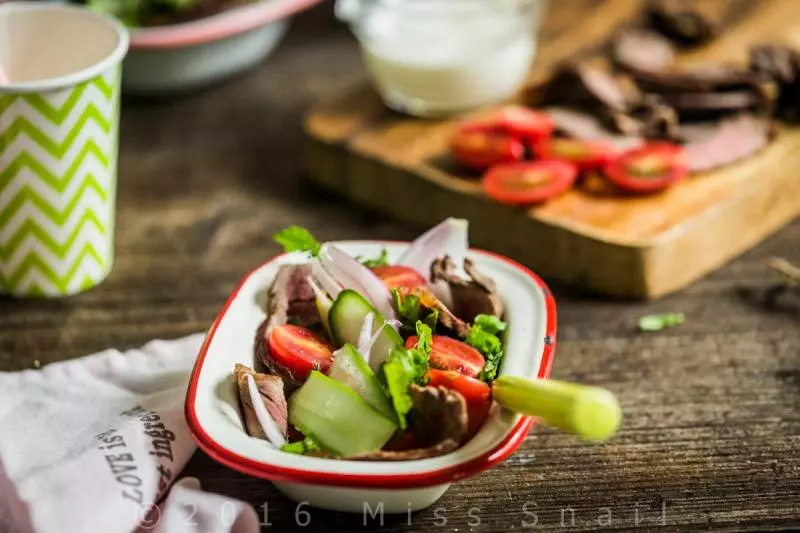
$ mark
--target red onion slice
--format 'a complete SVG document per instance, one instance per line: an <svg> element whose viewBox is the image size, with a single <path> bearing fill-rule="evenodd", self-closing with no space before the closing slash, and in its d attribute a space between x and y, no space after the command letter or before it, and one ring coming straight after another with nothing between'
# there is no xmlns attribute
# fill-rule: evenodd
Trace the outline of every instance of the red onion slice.
<svg viewBox="0 0 800 533"><path fill-rule="evenodd" d="M362 356L368 364L369 363L371 346L370 340L373 335L373 330L375 314L373 313L368 313L363 322L359 336L357 350Z"/></svg>
<svg viewBox="0 0 800 533"><path fill-rule="evenodd" d="M397 260L397 264L410 266L429 279L431 266L434 260L443 255L449 255L459 268L467 254L468 248L468 220L451 217L426 232L416 239Z"/></svg>
<svg viewBox="0 0 800 533"><path fill-rule="evenodd" d="M311 265L312 276L318 288L328 295L330 299L335 300L342 288L340 284L323 268L319 261L313 261Z"/></svg>
<svg viewBox="0 0 800 533"><path fill-rule="evenodd" d="M319 256L320 263L329 276L345 289L354 290L364 297L380 314L383 318L391 320L395 318L395 313L391 303L390 293L382 281L373 272L358 261L330 243L322 245Z"/></svg>
<svg viewBox="0 0 800 533"><path fill-rule="evenodd" d="M269 443L274 447L278 448L287 443L286 439L278 428L276 423L264 405L263 400L257 389L255 381L252 375L248 373L247 378L248 389L253 407L258 420L266 436Z"/></svg>

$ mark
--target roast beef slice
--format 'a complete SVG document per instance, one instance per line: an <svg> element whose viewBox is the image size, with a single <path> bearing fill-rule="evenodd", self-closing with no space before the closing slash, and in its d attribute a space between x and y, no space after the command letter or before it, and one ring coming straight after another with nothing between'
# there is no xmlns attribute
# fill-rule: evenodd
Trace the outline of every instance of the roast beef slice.
<svg viewBox="0 0 800 533"><path fill-rule="evenodd" d="M279 270L268 292L267 316L258 329L256 334L254 350L257 357L274 373L286 380L287 390L291 390L301 383L290 370L281 365L270 356L269 349L269 336L273 327L291 322L306 327L314 327L319 326L321 322L315 302L315 296L308 279L311 273L311 265L282 265Z"/></svg>
<svg viewBox="0 0 800 533"><path fill-rule="evenodd" d="M755 90L760 80L758 75L748 70L732 66L719 64L697 67L692 69L661 71L654 71L638 70L632 71L633 78L642 90L658 94L682 92L720 92L730 90Z"/></svg>
<svg viewBox="0 0 800 533"><path fill-rule="evenodd" d="M414 438L414 448L402 451L379 451L347 457L344 459L368 461L396 461L422 459L446 454L458 448L467 436L467 408L465 399L461 394L448 388L411 385L409 391L413 404L408 416L410 430Z"/></svg>
<svg viewBox="0 0 800 533"><path fill-rule="evenodd" d="M629 137L639 137L649 139L668 139L673 141L676 137L679 120L676 112L671 106L667 105L661 97L651 94L643 94L639 102L630 106L626 111L609 111L609 116L616 130Z"/></svg>
<svg viewBox="0 0 800 533"><path fill-rule="evenodd" d="M775 84L776 98L775 113L777 117L787 120L797 120L800 116L800 53L788 47L779 45L760 45L750 50L750 69L763 79Z"/></svg>
<svg viewBox="0 0 800 533"><path fill-rule="evenodd" d="M234 378L238 388L246 429L249 435L266 440L266 436L259 422L252 403L247 380L248 375L253 376L261 400L283 435L287 436L288 426L288 413L283 381L279 376L257 373L246 365L236 364L234 372Z"/></svg>
<svg viewBox="0 0 800 533"><path fill-rule="evenodd" d="M545 86L542 91L542 99L546 105L562 105L582 107L591 109L598 108L604 108L618 110L625 110L628 106L630 101L636 99L639 95L631 95L626 88L620 81L609 74L597 68L581 63L569 62L562 65Z"/></svg>
<svg viewBox="0 0 800 533"><path fill-rule="evenodd" d="M310 284L311 266L305 263L304 265L282 265L279 270L268 292L268 330L275 325L285 324L290 321L294 323L308 327L312 327L320 324L320 318L315 303L315 296Z"/></svg>
<svg viewBox="0 0 800 533"><path fill-rule="evenodd" d="M717 14L706 8L720 7L711 5L720 3L714 2L705 2L694 0L649 0L646 9L645 19L648 25L671 40L683 46L696 46L709 42L718 34L721 28L721 22Z"/></svg>
<svg viewBox="0 0 800 533"><path fill-rule="evenodd" d="M559 106L552 106L543 109L552 119L559 133L568 137L582 140L603 142L610 145L619 150L625 150L640 146L644 141L640 136L634 135L623 136L616 133L608 128L595 114L582 110Z"/></svg>
<svg viewBox="0 0 800 533"><path fill-rule="evenodd" d="M438 320L440 325L451 331L460 338L465 339L468 335L470 328L470 324L461 319L455 314L438 298L428 289L423 287L417 287L410 290L409 294L411 294L418 297L422 306L428 309L435 309L438 313Z"/></svg>
<svg viewBox="0 0 800 533"><path fill-rule="evenodd" d="M726 165L753 155L768 145L774 133L774 125L770 119L745 114L719 123L703 132L702 136L698 135L699 129L692 133L696 136L694 140L684 145L687 162L692 171L705 171Z"/></svg>
<svg viewBox="0 0 800 533"><path fill-rule="evenodd" d="M612 58L617 66L625 70L646 71L660 71L669 67L675 59L675 48L670 41L657 32L639 28L624 28L615 35L611 49Z"/></svg>
<svg viewBox="0 0 800 533"><path fill-rule="evenodd" d="M463 278L456 274L454 264L449 256L445 255L437 259L432 263L431 272L431 281L435 282L441 280L449 285L452 297L452 310L457 317L466 322L473 322L476 316L480 314L487 314L502 317L504 311L504 307L493 280L479 272L472 261L466 257L464 261L464 269L470 279Z"/></svg>

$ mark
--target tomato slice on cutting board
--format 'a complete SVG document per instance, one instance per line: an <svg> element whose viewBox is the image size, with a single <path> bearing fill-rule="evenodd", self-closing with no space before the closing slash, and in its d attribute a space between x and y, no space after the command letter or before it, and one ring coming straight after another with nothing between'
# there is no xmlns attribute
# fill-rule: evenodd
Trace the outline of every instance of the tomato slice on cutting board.
<svg viewBox="0 0 800 533"><path fill-rule="evenodd" d="M468 439L475 435L485 420L491 405L491 389L488 384L480 380L452 371L447 371L432 369L427 374L430 380L429 385L434 386L441 386L458 392L464 397L467 406L468 420Z"/></svg>
<svg viewBox="0 0 800 533"><path fill-rule="evenodd" d="M624 153L617 159L607 164L603 169L603 173L609 181L621 189L632 192L645 194L660 191L685 178L689 173L683 148L678 145L667 143L652 143Z"/></svg>
<svg viewBox="0 0 800 533"><path fill-rule="evenodd" d="M290 371L299 380L305 380L312 370L318 370L323 373L327 373L333 361L333 355L334 347L326 339L306 328L290 324L274 326L270 334L268 346L270 355L277 363Z"/></svg>
<svg viewBox="0 0 800 533"><path fill-rule="evenodd" d="M440 335L433 335L429 363L432 368L443 370L454 371L467 376L476 377L483 368L485 361L481 353L470 345L449 337ZM417 345L417 336L411 336L406 341L405 348L411 348Z"/></svg>
<svg viewBox="0 0 800 533"><path fill-rule="evenodd" d="M576 166L566 161L549 160L545 161L526 162L496 166L486 172L482 181L484 190L487 195L500 202L512 205L526 205L540 203L559 196L571 188L577 178L578 170Z"/></svg>
<svg viewBox="0 0 800 533"><path fill-rule="evenodd" d="M427 286L427 280L421 274L411 267L400 265L386 265L371 268L372 272L378 276L389 289L399 288L403 287L408 288L423 287Z"/></svg>
<svg viewBox="0 0 800 533"><path fill-rule="evenodd" d="M585 171L599 168L615 158L615 152L613 148L602 143L575 139L559 138L553 138L534 144L533 149L537 157L544 160L562 160L570 162L578 166L579 170Z"/></svg>
<svg viewBox="0 0 800 533"><path fill-rule="evenodd" d="M485 129L481 126L473 126L467 125L460 128L455 134L451 142L451 149L454 156L459 163L471 169L481 171L498 164L522 160L524 156L525 149L522 142L501 132L492 131L489 127Z"/></svg>
<svg viewBox="0 0 800 533"><path fill-rule="evenodd" d="M521 106L506 106L490 119L488 123L493 123L495 128L521 141L529 143L536 143L550 137L555 129L555 124L551 117L545 113Z"/></svg>

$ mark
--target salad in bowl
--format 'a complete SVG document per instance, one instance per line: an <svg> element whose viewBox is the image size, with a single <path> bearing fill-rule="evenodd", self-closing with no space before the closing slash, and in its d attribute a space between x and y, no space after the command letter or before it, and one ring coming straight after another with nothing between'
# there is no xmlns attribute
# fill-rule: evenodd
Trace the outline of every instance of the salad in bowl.
<svg viewBox="0 0 800 533"><path fill-rule="evenodd" d="M591 439L608 439L616 430L621 416L616 398L605 389L542 379L548 376L555 343L555 305L545 285L524 267L494 254L468 249L467 221L449 218L411 243L321 243L302 227L292 226L274 235L287 253L254 272L242 282L211 329L195 369L187 398L187 420L199 445L214 458L240 471L272 480L281 491L297 500L332 509L360 511L363 500L384 503L387 512L405 512L432 504L453 481L491 467L518 448L536 417L546 424ZM247 356L232 353L249 345Z"/></svg>

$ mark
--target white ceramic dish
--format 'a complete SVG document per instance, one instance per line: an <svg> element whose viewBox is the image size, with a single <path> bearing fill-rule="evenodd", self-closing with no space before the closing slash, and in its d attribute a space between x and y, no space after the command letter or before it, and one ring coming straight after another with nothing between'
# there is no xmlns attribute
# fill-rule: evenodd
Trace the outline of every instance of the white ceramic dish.
<svg viewBox="0 0 800 533"><path fill-rule="evenodd" d="M288 27L289 17L320 2L322 0L261 0L199 20L168 26L132 29L130 51L124 63L123 89L131 94L153 95L194 89L228 77L244 70L263 60L276 46Z"/></svg>
<svg viewBox="0 0 800 533"><path fill-rule="evenodd" d="M511 454L522 442L533 425L533 420L495 406L478 434L458 450L443 456L415 461L391 462L365 462L334 460L290 454L271 449L265 441L248 436L244 428L232 374L235 363L254 365L253 347L256 329L265 317L266 294L280 264L307 262L305 255L288 254L277 257L246 276L231 296L210 330L196 362L187 395L186 418L198 445L215 460L246 474L271 480L282 493L297 501L305 501L316 507L349 512L363 512L365 503L376 509L381 503L385 513L403 513L428 507L442 496L452 482L490 468ZM469 253L479 268L494 279L507 307L507 351L500 373L543 379L549 376L555 347L556 319L555 303L549 290L539 278L518 263L488 252L473 250ZM390 259L398 256L407 244L370 241L348 241L336 244L352 255L375 256L383 246L388 250Z"/></svg>

